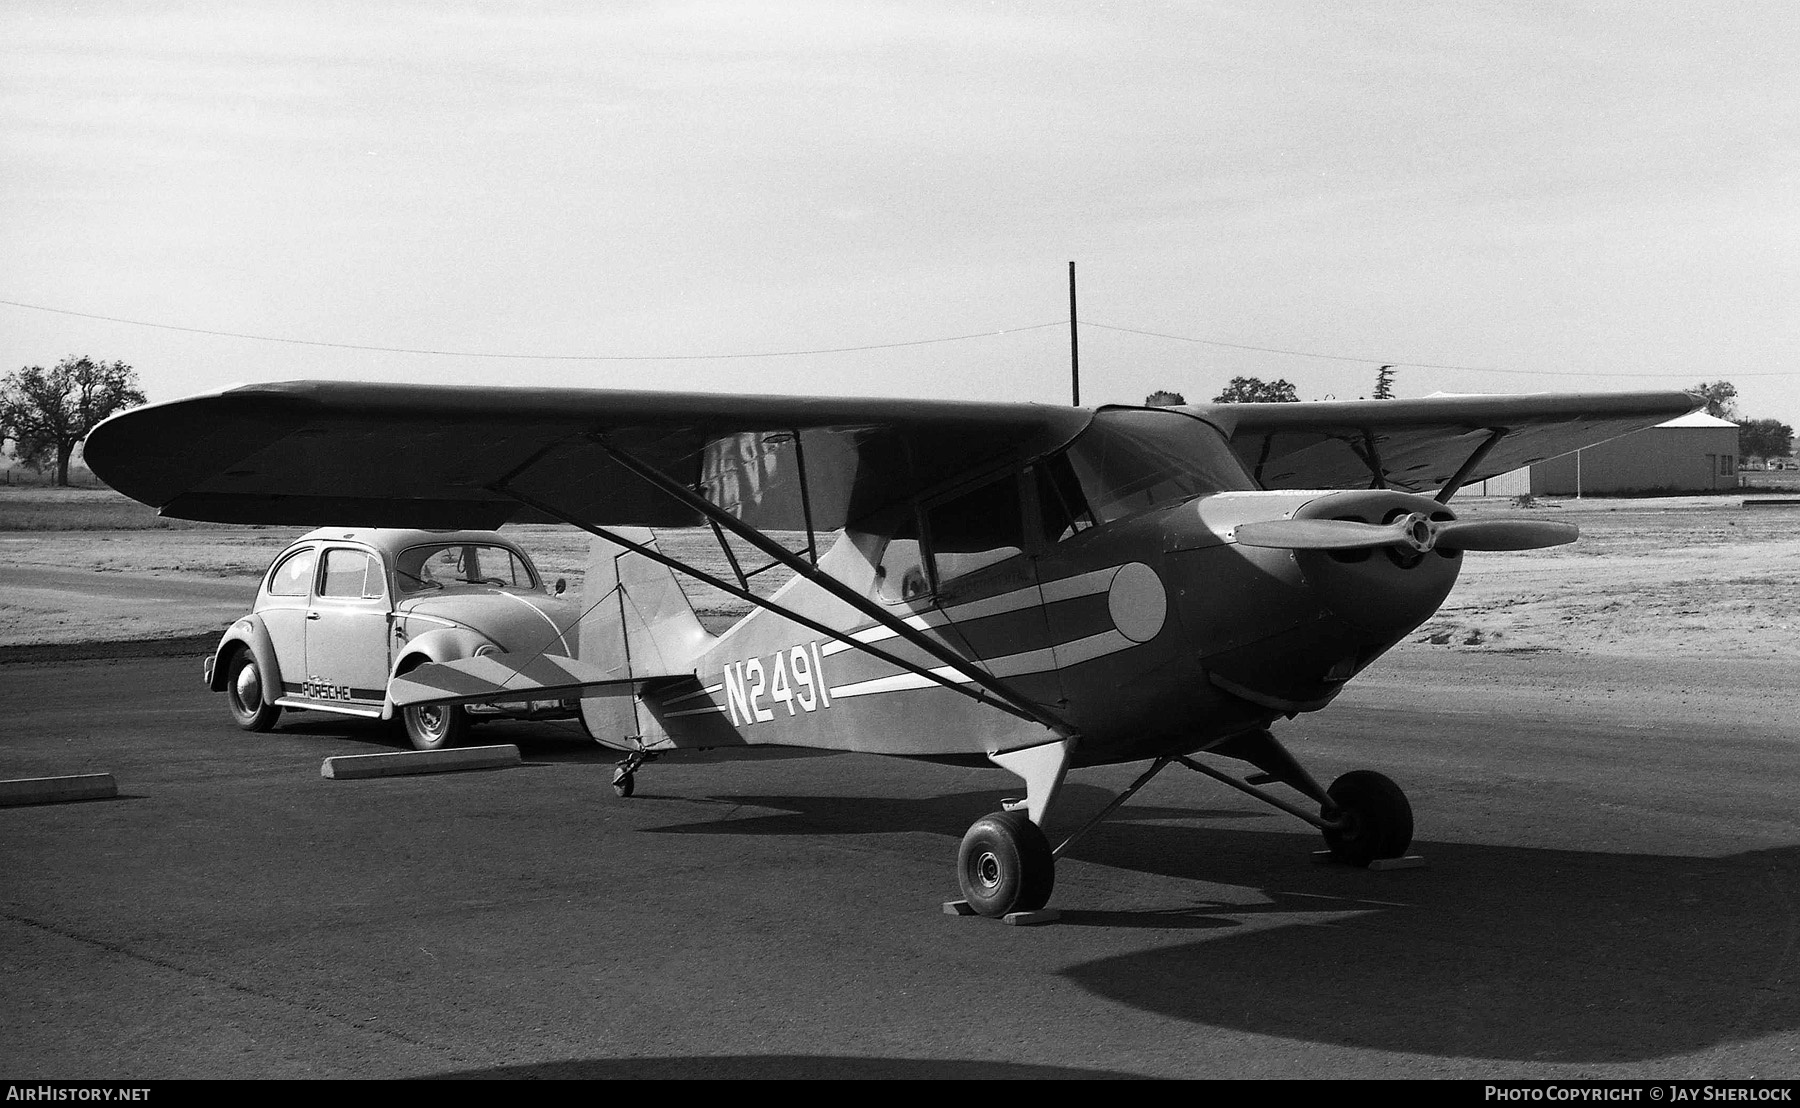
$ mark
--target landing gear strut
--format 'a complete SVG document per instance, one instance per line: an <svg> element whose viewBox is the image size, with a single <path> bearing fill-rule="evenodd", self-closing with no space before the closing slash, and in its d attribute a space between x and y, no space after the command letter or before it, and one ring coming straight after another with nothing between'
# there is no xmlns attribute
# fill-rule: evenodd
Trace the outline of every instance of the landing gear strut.
<svg viewBox="0 0 1800 1108"><path fill-rule="evenodd" d="M625 758L616 764L612 780L612 788L616 795L622 798L629 798L635 790L635 772L645 763L654 759L654 754L641 750L634 750Z"/></svg>

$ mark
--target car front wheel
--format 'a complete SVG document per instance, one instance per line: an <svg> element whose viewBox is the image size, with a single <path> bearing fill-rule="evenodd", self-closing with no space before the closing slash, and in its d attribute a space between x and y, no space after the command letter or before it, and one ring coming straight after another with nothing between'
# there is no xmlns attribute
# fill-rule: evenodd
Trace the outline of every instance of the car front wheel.
<svg viewBox="0 0 1800 1108"><path fill-rule="evenodd" d="M402 717L407 735L413 747L420 750L437 750L460 745L466 738L470 728L469 715L460 706L429 705L402 709Z"/></svg>
<svg viewBox="0 0 1800 1108"><path fill-rule="evenodd" d="M226 665L225 691L230 712L236 725L243 730L253 732L265 732L271 730L282 711L279 707L264 703L264 678L252 651L240 646L232 650Z"/></svg>

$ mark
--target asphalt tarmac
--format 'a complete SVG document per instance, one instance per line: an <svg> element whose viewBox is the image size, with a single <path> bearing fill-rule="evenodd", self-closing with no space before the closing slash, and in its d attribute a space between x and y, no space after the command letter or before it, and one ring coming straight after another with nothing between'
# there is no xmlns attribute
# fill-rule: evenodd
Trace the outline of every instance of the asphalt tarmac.
<svg viewBox="0 0 1800 1108"><path fill-rule="evenodd" d="M487 725L477 741L518 743L527 764L515 769L354 781L322 779L322 758L398 748L382 727L301 712L268 736L237 732L192 657L0 663L0 778L113 772L119 799L0 810L0 1078L811 1077L1791 1078L1800 1075L1800 834L1788 663L1667 660L1589 666L1569 657L1402 648L1325 712L1284 725L1283 738L1322 780L1364 766L1397 778L1413 799L1425 868L1377 873L1314 863L1317 835L1298 821L1179 768L1168 771L1059 863L1055 924L1027 929L942 914L961 832L1018 788L1007 774L856 755L673 756L645 767L629 801L609 791L612 756L554 725ZM1075 773L1051 830L1075 825L1139 772L1119 767Z"/></svg>

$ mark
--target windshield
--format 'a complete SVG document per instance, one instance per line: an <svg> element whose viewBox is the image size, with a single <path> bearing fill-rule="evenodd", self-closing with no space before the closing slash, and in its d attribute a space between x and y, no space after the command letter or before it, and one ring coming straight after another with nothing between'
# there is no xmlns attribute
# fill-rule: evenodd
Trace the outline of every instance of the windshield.
<svg viewBox="0 0 1800 1108"><path fill-rule="evenodd" d="M1173 411L1124 409L1098 412L1091 426L1073 442L1066 453L1076 483L1094 522L1101 523L1207 493L1255 490L1255 484L1218 430L1199 420ZM1054 481L1065 500L1075 492L1065 481ZM1069 505L1071 517L1083 514L1078 505Z"/></svg>
<svg viewBox="0 0 1800 1108"><path fill-rule="evenodd" d="M395 567L398 589L402 595L459 586L483 585L532 589L537 587L537 580L531 568L517 552L503 546L473 543L448 543L409 548L398 557Z"/></svg>

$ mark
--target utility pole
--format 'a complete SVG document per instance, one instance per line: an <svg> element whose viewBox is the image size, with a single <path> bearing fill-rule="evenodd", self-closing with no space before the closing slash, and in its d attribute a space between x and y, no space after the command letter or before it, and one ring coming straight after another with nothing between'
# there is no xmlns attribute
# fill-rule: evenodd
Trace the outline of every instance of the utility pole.
<svg viewBox="0 0 1800 1108"><path fill-rule="evenodd" d="M1080 403L1079 360L1079 351L1077 327L1077 307L1075 261L1069 261L1069 307L1070 329L1072 394L1072 405L1078 407Z"/></svg>

